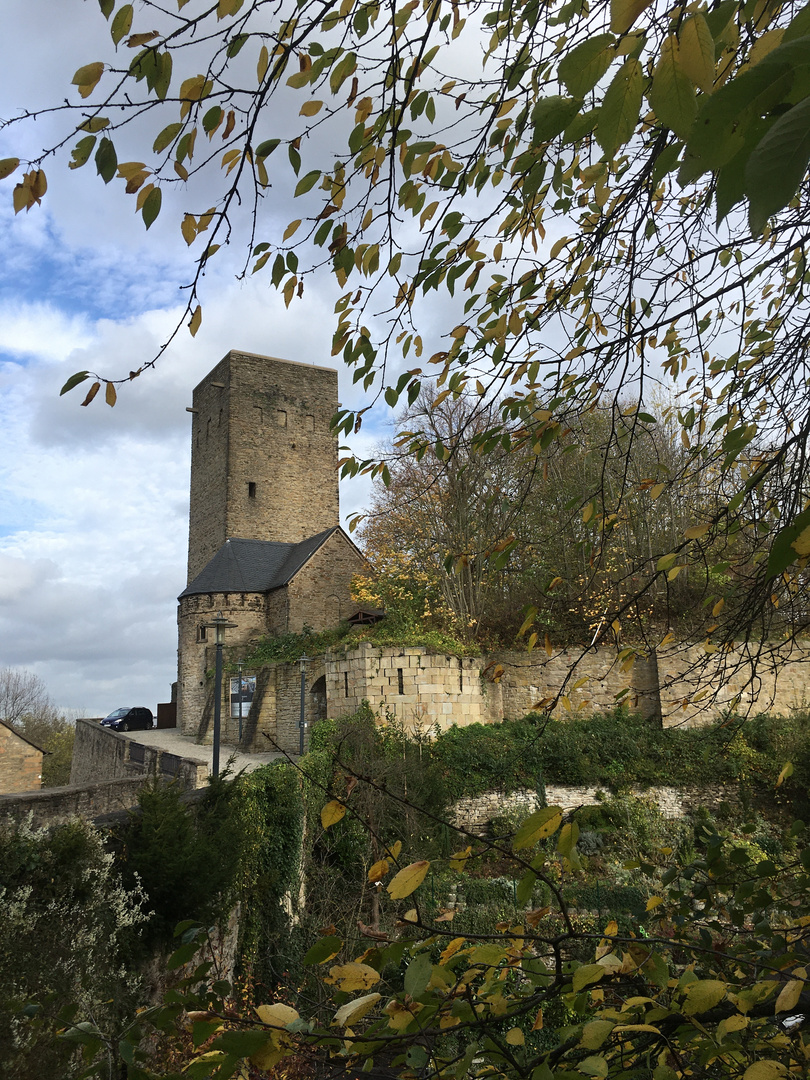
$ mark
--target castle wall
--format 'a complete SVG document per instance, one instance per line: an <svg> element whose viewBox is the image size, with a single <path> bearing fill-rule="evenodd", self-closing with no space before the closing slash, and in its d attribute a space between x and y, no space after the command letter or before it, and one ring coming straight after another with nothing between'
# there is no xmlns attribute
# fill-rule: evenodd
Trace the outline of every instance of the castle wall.
<svg viewBox="0 0 810 1080"><path fill-rule="evenodd" d="M189 583L229 537L297 542L339 524L337 454L337 439L328 426L338 406L337 373L334 369L232 351L196 387L193 397L192 450L188 577Z"/></svg>
<svg viewBox="0 0 810 1080"><path fill-rule="evenodd" d="M261 594L247 593L213 593L183 597L178 606L178 680L177 725L185 734L196 734L212 692L212 681L206 677L206 672L214 668L216 649L213 630L208 630L206 641L200 641L200 626L209 622L221 611L237 627L226 631L227 647L246 646L268 633L267 597Z"/></svg>
<svg viewBox="0 0 810 1080"><path fill-rule="evenodd" d="M432 653L420 648L391 648L375 649L369 644L362 644L357 650L343 654L331 653L326 656L326 680L328 715L333 717L356 711L365 699L375 712L388 712L413 729L427 729L437 724L443 729L454 723L459 725L500 720L503 714L502 686L481 678L481 659Z"/></svg>

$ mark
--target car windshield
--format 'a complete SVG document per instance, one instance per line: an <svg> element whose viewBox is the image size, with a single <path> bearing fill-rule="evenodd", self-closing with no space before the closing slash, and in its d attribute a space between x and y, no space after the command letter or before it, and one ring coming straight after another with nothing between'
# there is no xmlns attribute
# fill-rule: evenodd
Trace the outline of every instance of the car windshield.
<svg viewBox="0 0 810 1080"><path fill-rule="evenodd" d="M105 719L116 719L125 716L131 710L128 708L119 708L108 715Z"/></svg>

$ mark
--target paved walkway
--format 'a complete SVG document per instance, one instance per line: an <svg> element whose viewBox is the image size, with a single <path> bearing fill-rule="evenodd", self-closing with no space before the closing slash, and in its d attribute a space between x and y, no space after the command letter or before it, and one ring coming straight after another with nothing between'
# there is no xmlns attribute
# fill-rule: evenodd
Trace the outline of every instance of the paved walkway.
<svg viewBox="0 0 810 1080"><path fill-rule="evenodd" d="M211 773L213 754L213 746L197 744L192 736L185 736L176 728L171 729L153 729L149 731L137 731L127 733L127 737L133 741L160 749L184 758L207 764ZM231 746L222 745L220 749L220 771L223 771L233 755L234 759L232 768L236 771L244 770L251 772L263 765L276 760L285 760L284 755L277 752L254 753L248 754L236 751Z"/></svg>

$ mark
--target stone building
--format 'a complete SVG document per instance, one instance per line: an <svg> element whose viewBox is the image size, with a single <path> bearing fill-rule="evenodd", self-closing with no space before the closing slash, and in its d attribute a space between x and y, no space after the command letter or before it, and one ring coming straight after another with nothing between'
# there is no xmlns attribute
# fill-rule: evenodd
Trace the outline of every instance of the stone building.
<svg viewBox="0 0 810 1080"><path fill-rule="evenodd" d="M337 439L329 424L338 407L336 370L231 350L195 389L193 396L191 488L187 587L178 599L178 724L185 734L205 735L213 705L211 680L205 675L214 665L214 637L206 625L220 611L236 626L227 632L231 655L265 635L300 632L306 625L317 631L332 627L351 614L351 581L354 574L368 571L366 560L339 525Z"/></svg>
<svg viewBox="0 0 810 1080"><path fill-rule="evenodd" d="M42 763L45 752L39 747L9 725L0 720L0 794L39 790L41 786Z"/></svg>

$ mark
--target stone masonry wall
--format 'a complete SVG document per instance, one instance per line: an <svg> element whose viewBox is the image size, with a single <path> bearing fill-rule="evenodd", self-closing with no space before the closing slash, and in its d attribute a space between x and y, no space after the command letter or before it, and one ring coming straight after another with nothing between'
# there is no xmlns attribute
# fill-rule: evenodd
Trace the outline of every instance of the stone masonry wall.
<svg viewBox="0 0 810 1080"><path fill-rule="evenodd" d="M807 644L774 646L759 660L756 679L752 675L752 662L740 648L710 656L706 669L706 650L699 646L685 647L676 645L657 652L661 711L665 726L705 722L739 697L740 707L785 714L810 702L810 648ZM615 648L602 647L587 652L584 648L570 648L548 657L544 651L499 653L490 658L502 667L503 716L516 719L558 693L567 675L573 670L567 689L567 698L557 706L557 716L572 711L591 712L613 708L619 700L630 707L652 712L648 671L640 661L624 667Z"/></svg>
<svg viewBox="0 0 810 1080"><path fill-rule="evenodd" d="M0 724L0 793L20 792L38 790L41 785L43 751L34 746L4 724Z"/></svg>
<svg viewBox="0 0 810 1080"><path fill-rule="evenodd" d="M388 711L411 728L426 729L438 724L443 729L454 723L461 725L502 719L502 692L499 684L487 682L480 677L481 663L480 659L432 653L420 648L375 649L369 644L362 644L357 650L343 654L331 653L326 656L326 686L329 716L335 716L356 711L365 698L375 712Z"/></svg>
<svg viewBox="0 0 810 1080"><path fill-rule="evenodd" d="M318 631L336 626L352 613L351 584L354 575L368 571L368 563L350 541L340 532L335 532L330 537L295 576L288 586L289 602L289 615L288 632L300 633L306 624Z"/></svg>
<svg viewBox="0 0 810 1080"><path fill-rule="evenodd" d="M498 817L528 815L543 805L560 806L567 814L583 806L596 805L604 799L604 793L596 787L578 787L562 785L547 785L545 789L545 804L541 802L537 792L525 789L508 794L496 791L486 792L479 796L457 800L452 809L454 824L478 835L485 835L489 822ZM632 790L632 794L650 801L660 809L664 817L674 819L696 811L699 807L714 808L725 802L733 806L739 805L739 794L733 785L718 784L703 788L652 787L644 790Z"/></svg>
<svg viewBox="0 0 810 1080"><path fill-rule="evenodd" d="M178 607L178 699L177 726L186 734L197 734L201 719L212 692L211 681L205 673L214 667L216 647L210 629L206 641L199 641L199 627L208 622L220 611L232 622L237 624L235 629L226 631L229 645L246 646L262 637L267 631L267 597L260 594L246 593L213 593L183 597Z"/></svg>
<svg viewBox="0 0 810 1080"><path fill-rule="evenodd" d="M207 783L208 768L205 762L185 758L136 742L124 735L101 726L96 720L77 719L71 770L71 786L94 784L102 780L113 780L156 775L167 780L178 780L185 789L194 789Z"/></svg>
<svg viewBox="0 0 810 1080"><path fill-rule="evenodd" d="M228 537L296 542L339 524L337 457L337 440L328 427L338 406L336 370L231 350L194 390L193 401L191 486L188 575L189 581L201 571Z"/></svg>

